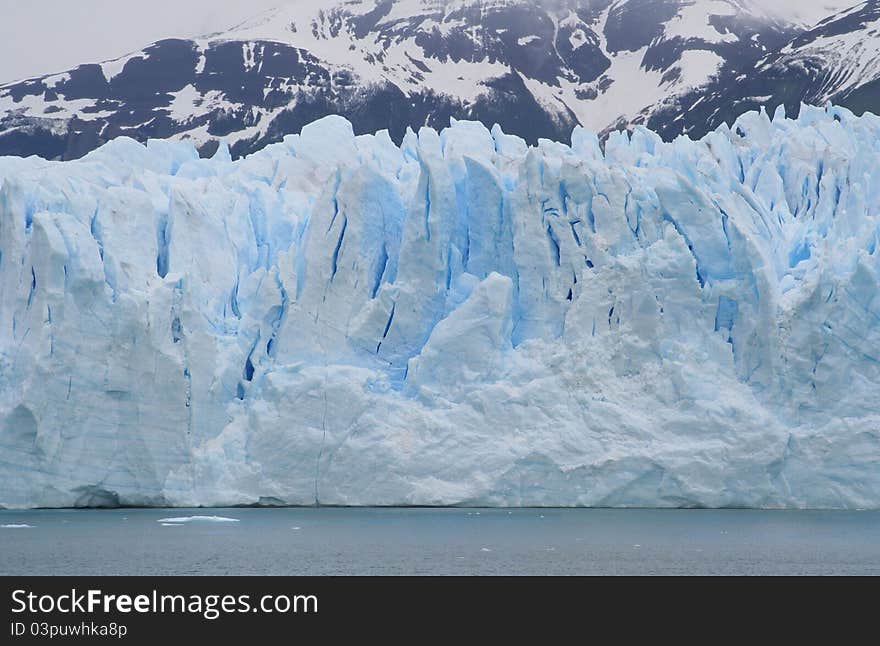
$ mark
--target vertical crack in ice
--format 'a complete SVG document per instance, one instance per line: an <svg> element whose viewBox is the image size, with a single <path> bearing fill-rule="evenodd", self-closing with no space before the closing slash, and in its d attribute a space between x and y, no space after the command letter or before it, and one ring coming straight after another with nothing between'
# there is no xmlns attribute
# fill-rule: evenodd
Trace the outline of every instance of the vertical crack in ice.
<svg viewBox="0 0 880 646"><path fill-rule="evenodd" d="M329 279L329 283L333 281L336 275L338 268L338 260L348 222L347 216L343 214L343 220L340 233L332 255L331 274Z"/></svg>
<svg viewBox="0 0 880 646"><path fill-rule="evenodd" d="M561 264L561 251L559 242L554 232L553 232L551 223L548 221L546 225L546 233L550 247L554 262L558 268Z"/></svg>
<svg viewBox="0 0 880 646"><path fill-rule="evenodd" d="M334 178L334 185L332 191L332 197L333 211L327 230L327 234L331 231L335 223L335 221L340 211L338 196L341 183L341 170L337 166Z"/></svg>
<svg viewBox="0 0 880 646"><path fill-rule="evenodd" d="M96 242L98 247L99 255L102 261L104 260L104 246L97 218L98 218L99 206L96 206L90 219L90 234Z"/></svg>
<svg viewBox="0 0 880 646"><path fill-rule="evenodd" d="M624 217L630 230L635 238L638 238L641 216L639 203L635 198L631 199L633 191L632 187L627 181L627 189L624 200L624 208L623 206ZM635 211L635 224L633 224L631 212L631 205L634 205Z"/></svg>
<svg viewBox="0 0 880 646"><path fill-rule="evenodd" d="M160 278L165 278L169 270L169 252L170 240L169 217L167 213L160 213L157 224L157 250L156 267L157 273Z"/></svg>
<svg viewBox="0 0 880 646"><path fill-rule="evenodd" d="M723 330L727 330L727 341L735 352L732 333L738 313L738 305L737 301L726 296L719 296L714 323L714 331L718 332Z"/></svg>
<svg viewBox="0 0 880 646"><path fill-rule="evenodd" d="M32 265L31 270L31 278L32 278L28 296L27 301L27 309L30 309L37 286L36 281L35 269Z"/></svg>
<svg viewBox="0 0 880 646"><path fill-rule="evenodd" d="M376 347L376 354L378 354L382 344L387 336L392 324L394 318L396 307L396 301L392 306L391 310L383 331L382 338L379 342Z"/></svg>
<svg viewBox="0 0 880 646"><path fill-rule="evenodd" d="M183 305L183 278L174 283L171 312L171 330L173 343L180 344L180 349L183 366L183 374L185 385L185 404L187 411L187 424L186 435L188 443L192 433L193 421L192 394L192 377L190 369L190 356L185 331L182 324L181 317Z"/></svg>
<svg viewBox="0 0 880 646"><path fill-rule="evenodd" d="M593 206L593 199L591 195L588 203L585 206L585 210L590 230L595 235L597 231L596 226L595 217L592 206Z"/></svg>
<svg viewBox="0 0 880 646"><path fill-rule="evenodd" d="M421 165L425 178L425 190L424 197L425 201L424 216L424 222L425 238L427 242L431 240L430 220L431 210L431 192L430 190L431 178L426 164L422 161Z"/></svg>
<svg viewBox="0 0 880 646"><path fill-rule="evenodd" d="M247 355L243 372L244 379L248 382L252 382L254 377L255 369L253 362L253 354L260 340L261 336L259 331Z"/></svg>
<svg viewBox="0 0 880 646"><path fill-rule="evenodd" d="M728 225L729 217L727 213L716 204L715 205L718 209L722 217L721 216L722 231L725 239L728 255L731 259L733 255L732 246Z"/></svg>
<svg viewBox="0 0 880 646"><path fill-rule="evenodd" d="M186 408L191 408L192 389L191 382L191 375L190 371L188 367L185 367L183 373L186 385L185 402ZM188 427L187 432L191 434L191 423Z"/></svg>
<svg viewBox="0 0 880 646"><path fill-rule="evenodd" d="M696 274L697 279L701 287L705 287L705 279L702 273L699 259L689 238L680 226L669 214L664 212L662 218L665 221L670 223L678 234L683 238L695 262Z"/></svg>
<svg viewBox="0 0 880 646"><path fill-rule="evenodd" d="M287 291L279 274L276 271L275 278L281 297L281 302L277 309L278 311L272 322L271 333L266 345L266 353L270 358L274 358L277 351L276 342L277 344L277 338L283 324L289 308L289 299Z"/></svg>
<svg viewBox="0 0 880 646"><path fill-rule="evenodd" d="M582 242L576 230L575 225L581 223L581 219L577 219L569 222L573 238L578 247L582 247Z"/></svg>
<svg viewBox="0 0 880 646"><path fill-rule="evenodd" d="M593 183L595 191L595 194L601 197L605 200L609 207L613 207L614 203L607 193L599 189L595 176L594 175ZM595 212L592 207L592 199L587 212L593 234L597 233L597 225L595 217Z"/></svg>
<svg viewBox="0 0 880 646"><path fill-rule="evenodd" d="M235 282L232 290L230 296L230 306L232 311L234 315L237 319L241 319L242 317L238 301L238 295L240 278L240 274L237 272Z"/></svg>
<svg viewBox="0 0 880 646"><path fill-rule="evenodd" d="M565 182L564 180L561 180L559 184L559 196L561 209L564 216L568 217L568 206L567 202L568 198L568 194Z"/></svg>
<svg viewBox="0 0 880 646"><path fill-rule="evenodd" d="M386 244L383 243L381 250L378 268L375 274L372 288L370 298L375 300L388 264L389 258Z"/></svg>

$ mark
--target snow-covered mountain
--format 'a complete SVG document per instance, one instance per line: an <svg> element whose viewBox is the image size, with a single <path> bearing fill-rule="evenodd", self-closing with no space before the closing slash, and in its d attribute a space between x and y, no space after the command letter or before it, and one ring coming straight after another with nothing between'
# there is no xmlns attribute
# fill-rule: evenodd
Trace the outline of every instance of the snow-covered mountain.
<svg viewBox="0 0 880 646"><path fill-rule="evenodd" d="M788 69L802 70L806 72L815 70L815 75L809 78L809 91L803 98L812 102L826 102L838 97L850 97L874 84L875 88L880 75L880 2L874 1L865 3L824 21L814 28L799 36L777 55L771 58L758 72L770 67L779 77Z"/></svg>
<svg viewBox="0 0 880 646"><path fill-rule="evenodd" d="M679 125L689 119L713 128L722 123L731 123L741 112L767 106L771 110L782 104L790 114L796 114L801 103L823 105L829 101L847 106L858 113L866 111L880 112L880 0L870 0L830 17L800 34L778 51L768 54L750 71L726 70L713 79L707 86L695 89L655 108L649 120L650 126L665 136L672 136L683 131L698 134L703 131L698 128L683 128Z"/></svg>
<svg viewBox="0 0 880 646"><path fill-rule="evenodd" d="M849 7L851 0L761 2L748 0L334 0L322 4L304 0L283 5L218 34L187 40L163 40L115 61L80 66L63 73L0 86L0 154L38 154L50 158L74 158L117 136L190 139L208 155L222 138L231 144L234 157L258 149L320 116L337 113L346 116L359 134L388 128L393 140L400 142L407 127L448 125L450 117L480 120L535 142L540 136L565 141L576 123L602 134L615 127L648 122L666 137L681 133L701 135L724 118L734 117L757 102L773 107L784 100L791 113L800 105L792 96L831 98L860 110L875 106L862 90L875 79L871 53L880 40L871 20L855 17L877 12L878 0L836 18L830 16ZM806 62L823 70L805 76L805 92L787 92L788 84L778 82L779 71L799 70ZM761 95L749 89L757 69L762 71ZM850 79L839 86L826 84L825 77ZM703 109L689 110L704 96ZM813 31L805 31L821 19L828 19Z"/></svg>
<svg viewBox="0 0 880 646"><path fill-rule="evenodd" d="M232 161L225 146L204 160L188 142L115 140L79 160L61 163L4 156L0 165L0 506L306 504L431 504L880 508L880 117L806 106L797 121L754 111L696 141L664 142L645 128L611 135L602 150L597 137L577 127L570 146L546 141L531 149L521 139L470 121L405 135L400 148L385 134L358 136L341 117L327 117L244 159Z"/></svg>

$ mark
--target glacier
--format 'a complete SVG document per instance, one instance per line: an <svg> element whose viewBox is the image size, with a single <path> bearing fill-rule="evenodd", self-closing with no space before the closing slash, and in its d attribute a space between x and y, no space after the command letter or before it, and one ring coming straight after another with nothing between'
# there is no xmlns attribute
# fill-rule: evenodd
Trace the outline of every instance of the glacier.
<svg viewBox="0 0 880 646"><path fill-rule="evenodd" d="M804 105L797 119L754 111L696 141L681 137L669 143L642 127L604 141L577 127L569 145L543 140L536 146L474 122L453 121L448 129L408 131L400 147L385 132L357 137L342 117L326 117L246 158L233 162L225 145L210 159L200 159L191 142L115 140L74 162L0 157L0 505L7 507L299 505L411 505L880 508L880 117Z"/></svg>

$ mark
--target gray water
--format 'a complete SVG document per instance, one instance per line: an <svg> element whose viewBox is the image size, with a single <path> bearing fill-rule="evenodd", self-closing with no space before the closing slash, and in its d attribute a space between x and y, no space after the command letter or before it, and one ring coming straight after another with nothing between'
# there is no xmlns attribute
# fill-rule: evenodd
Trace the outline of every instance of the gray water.
<svg viewBox="0 0 880 646"><path fill-rule="evenodd" d="M263 574L283 575L525 574L655 574L678 575L711 574L880 574L880 512L762 511L728 510L453 509L345 509L341 508L245 509L164 509L0 511L0 525L31 525L25 528L0 527L0 575ZM161 518L216 514L239 522L195 521L163 525Z"/></svg>

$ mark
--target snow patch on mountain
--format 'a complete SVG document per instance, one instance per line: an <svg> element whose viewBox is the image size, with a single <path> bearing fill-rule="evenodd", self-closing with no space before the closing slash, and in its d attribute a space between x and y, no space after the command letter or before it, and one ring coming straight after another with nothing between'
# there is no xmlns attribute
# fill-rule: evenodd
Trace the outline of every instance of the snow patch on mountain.
<svg viewBox="0 0 880 646"><path fill-rule="evenodd" d="M875 1L857 6L834 17L833 21L824 23L797 38L781 50L781 58L772 62L777 68L792 67L802 67L814 61L822 68L823 77L815 98L826 101L839 94L844 95L849 91L877 80L880 76L880 2ZM854 24L848 29L841 28L850 20Z"/></svg>
<svg viewBox="0 0 880 646"><path fill-rule="evenodd" d="M698 39L708 43L734 42L738 39L735 34L726 31L722 32L710 22L713 16L733 16L737 14L738 8L730 3L721 0L704 3L684 3L677 15L667 24L664 33L666 39L679 38L687 39L691 38Z"/></svg>

